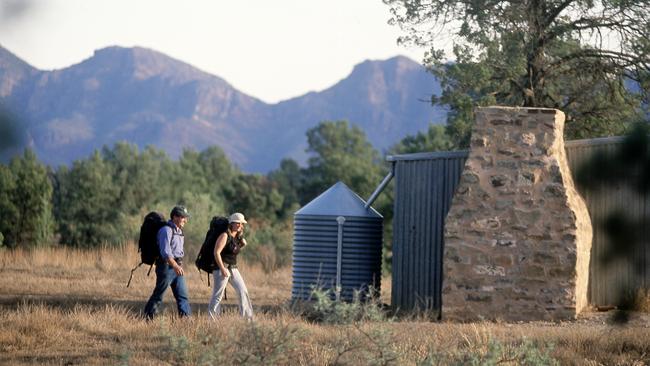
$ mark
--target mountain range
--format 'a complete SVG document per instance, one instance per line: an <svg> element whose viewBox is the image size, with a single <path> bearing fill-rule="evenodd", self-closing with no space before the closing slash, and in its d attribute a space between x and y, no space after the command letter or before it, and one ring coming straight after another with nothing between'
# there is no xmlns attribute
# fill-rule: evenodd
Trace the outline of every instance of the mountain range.
<svg viewBox="0 0 650 366"><path fill-rule="evenodd" d="M247 172L267 172L278 167L282 158L291 158L303 164L306 160L306 131L325 120L347 120L361 128L375 148L383 150L405 137L427 129L430 123L440 123L445 120L446 109L429 105L430 95L440 91L439 82L419 64L403 56L377 61L365 61L355 66L351 74L329 88L273 104L269 104L239 91L223 79L151 49L110 47L98 50L88 59L63 69L48 71L36 69L0 46L0 103L18 122L21 146L3 151L3 161L26 146L30 146L44 163L54 166L86 158L96 149L122 141L134 143L141 148L152 145L167 152L173 158L179 157L185 147L200 151L211 145L219 145L234 163Z"/></svg>

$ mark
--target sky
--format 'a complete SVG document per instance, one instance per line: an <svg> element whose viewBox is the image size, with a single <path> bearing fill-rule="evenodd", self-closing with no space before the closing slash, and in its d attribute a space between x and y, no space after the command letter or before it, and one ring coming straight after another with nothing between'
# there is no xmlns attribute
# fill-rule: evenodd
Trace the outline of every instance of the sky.
<svg viewBox="0 0 650 366"><path fill-rule="evenodd" d="M0 45L31 65L42 70L61 69L80 62L92 56L94 50L110 46L145 47L161 52L224 79L240 91L269 103L273 103L329 87L349 75L355 65L367 59L381 60L402 54L420 63L425 50L397 45L397 38L404 33L396 26L388 26L389 8L380 0L116 0L0 0Z"/></svg>

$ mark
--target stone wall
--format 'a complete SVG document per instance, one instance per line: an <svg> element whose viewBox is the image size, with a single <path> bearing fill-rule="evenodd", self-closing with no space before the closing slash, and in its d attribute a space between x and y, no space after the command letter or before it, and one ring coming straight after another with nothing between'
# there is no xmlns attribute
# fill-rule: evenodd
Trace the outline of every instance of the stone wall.
<svg viewBox="0 0 650 366"><path fill-rule="evenodd" d="M592 233L591 223L585 203L576 191L567 163L563 141L564 113L553 109L491 107L478 109L476 123L472 133L470 153L445 223L445 243L443 265L442 318L468 321L480 319L523 320L557 320L573 318L587 305L587 291Z"/></svg>

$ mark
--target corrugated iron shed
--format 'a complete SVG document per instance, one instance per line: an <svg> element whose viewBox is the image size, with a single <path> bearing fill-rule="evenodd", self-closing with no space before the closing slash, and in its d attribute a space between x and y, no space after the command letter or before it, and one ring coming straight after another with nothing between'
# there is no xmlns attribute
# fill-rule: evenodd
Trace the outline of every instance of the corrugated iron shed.
<svg viewBox="0 0 650 366"><path fill-rule="evenodd" d="M449 210L451 201L468 155L468 151L453 151L388 156L387 160L393 164L395 184L394 213L393 225L394 229L392 269L392 288L391 303L396 309L428 311L435 316L441 307L442 259L444 244L444 220ZM623 185L595 193L578 189L585 200L594 226L594 233L590 270L589 297L591 305L610 305L616 301L617 292L621 285L650 288L650 270L646 269L640 278L634 268L623 262L606 267L600 259L609 242L599 224L611 213L622 208L644 222L650 223L650 198L633 194ZM569 166L574 175L581 164L589 159L595 151L602 150L611 155L622 141L620 137L568 141L565 146ZM650 264L650 251L647 245L636 254ZM646 227L643 234L645 238L650 238L650 227Z"/></svg>

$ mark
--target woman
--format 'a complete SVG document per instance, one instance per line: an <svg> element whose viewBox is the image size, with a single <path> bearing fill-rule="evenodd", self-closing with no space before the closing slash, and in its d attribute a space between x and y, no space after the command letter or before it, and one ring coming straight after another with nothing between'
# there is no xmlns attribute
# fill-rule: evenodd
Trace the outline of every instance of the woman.
<svg viewBox="0 0 650 366"><path fill-rule="evenodd" d="M228 220L228 229L218 237L215 245L214 254L217 265L217 269L213 271L214 284L212 295L208 309L208 313L211 319L216 319L221 313L221 301L229 281L236 291L239 297L239 308L241 316L251 320L253 316L252 306L245 283L240 273L237 268L237 256L242 248L247 244L243 236L244 226L247 222L242 213L233 213Z"/></svg>

